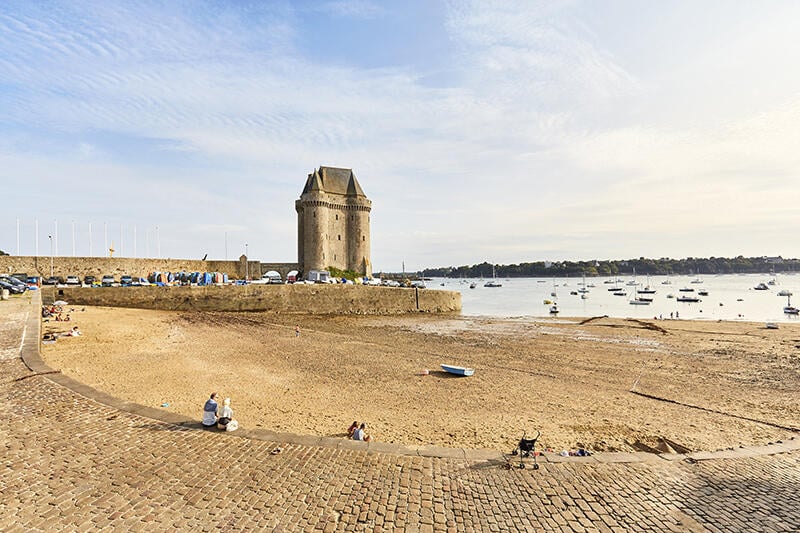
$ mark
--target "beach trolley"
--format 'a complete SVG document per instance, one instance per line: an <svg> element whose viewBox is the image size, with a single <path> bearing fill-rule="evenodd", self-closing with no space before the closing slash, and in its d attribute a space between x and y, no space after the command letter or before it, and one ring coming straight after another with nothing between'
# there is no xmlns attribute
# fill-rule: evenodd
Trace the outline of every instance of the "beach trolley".
<svg viewBox="0 0 800 533"><path fill-rule="evenodd" d="M511 453L512 456L519 456L520 460L518 467L522 469L525 468L524 458L533 457L533 469L538 470L539 466L537 462L537 457L535 451L535 446L537 441L541 434L541 432L537 430L537 435L532 439L526 439L526 432L523 432L523 436L519 441L516 448Z"/></svg>

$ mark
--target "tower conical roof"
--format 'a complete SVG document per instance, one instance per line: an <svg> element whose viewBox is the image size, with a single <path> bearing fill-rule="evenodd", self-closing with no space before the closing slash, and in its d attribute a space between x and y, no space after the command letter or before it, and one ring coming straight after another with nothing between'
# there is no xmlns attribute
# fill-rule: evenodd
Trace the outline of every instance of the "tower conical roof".
<svg viewBox="0 0 800 533"><path fill-rule="evenodd" d="M303 193L317 191L345 196L355 196L366 197L351 168L350 169L320 166L318 170L309 175Z"/></svg>

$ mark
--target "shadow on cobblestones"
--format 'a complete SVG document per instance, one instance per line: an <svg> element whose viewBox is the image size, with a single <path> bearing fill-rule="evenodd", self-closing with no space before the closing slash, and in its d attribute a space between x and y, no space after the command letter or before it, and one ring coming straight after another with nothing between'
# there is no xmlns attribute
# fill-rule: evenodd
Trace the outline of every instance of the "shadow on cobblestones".
<svg viewBox="0 0 800 533"><path fill-rule="evenodd" d="M156 432L183 432L191 430L198 430L203 429L201 423L191 424L183 424L179 425L157 422L147 422L145 423L137 424L133 427L141 429L145 429ZM208 433L224 433L223 431L215 429L208 429Z"/></svg>
<svg viewBox="0 0 800 533"><path fill-rule="evenodd" d="M794 468L786 468L787 465L772 461L768 456L754 459L743 472L742 462L726 461L717 461L699 464L693 469L694 477L682 482L682 501L677 504L687 514L702 522L713 523L722 530L741 530L742 526L751 531L800 531L800 519L795 505L776 505L776 502L796 502L800 485L800 458L794 456Z"/></svg>

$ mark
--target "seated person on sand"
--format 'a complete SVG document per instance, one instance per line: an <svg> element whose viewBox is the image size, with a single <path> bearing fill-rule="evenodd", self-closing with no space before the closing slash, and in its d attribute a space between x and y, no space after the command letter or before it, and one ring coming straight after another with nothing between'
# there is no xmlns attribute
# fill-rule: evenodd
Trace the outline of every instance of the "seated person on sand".
<svg viewBox="0 0 800 533"><path fill-rule="evenodd" d="M217 413L218 405L216 401L216 392L213 392L208 400L204 404L203 412L202 425L207 428L211 428L215 426L217 422Z"/></svg>
<svg viewBox="0 0 800 533"><path fill-rule="evenodd" d="M80 336L81 334L77 325L72 330L68 332L63 334L65 336L74 336L72 337Z"/></svg>
<svg viewBox="0 0 800 533"><path fill-rule="evenodd" d="M353 436L353 440L364 441L370 441L371 437L365 433L365 428L366 424L361 422L361 425L354 431Z"/></svg>
<svg viewBox="0 0 800 533"><path fill-rule="evenodd" d="M359 422L355 421L348 427L347 432L347 434L348 438L352 438L355 432L358 428L358 423Z"/></svg>
<svg viewBox="0 0 800 533"><path fill-rule="evenodd" d="M233 413L230 403L231 402L230 398L225 398L223 402L223 407L220 412L220 416L217 422L217 428L222 430L233 431L238 428L238 422L232 419Z"/></svg>

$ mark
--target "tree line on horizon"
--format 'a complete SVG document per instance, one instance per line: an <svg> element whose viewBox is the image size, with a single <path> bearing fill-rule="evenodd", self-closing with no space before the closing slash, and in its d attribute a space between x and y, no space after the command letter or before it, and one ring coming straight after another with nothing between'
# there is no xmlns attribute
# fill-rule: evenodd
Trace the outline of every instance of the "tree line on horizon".
<svg viewBox="0 0 800 533"><path fill-rule="evenodd" d="M422 270L420 274L425 277L486 278L492 277L494 271L497 277L579 277L584 275L588 277L602 277L622 275L673 275L734 274L744 273L795 272L800 270L800 260L777 257L748 257L739 256L734 258L693 258L675 259L667 258L653 259L645 258L621 260L560 261L548 262L543 261L504 265L493 265L487 262L469 266L430 268Z"/></svg>

